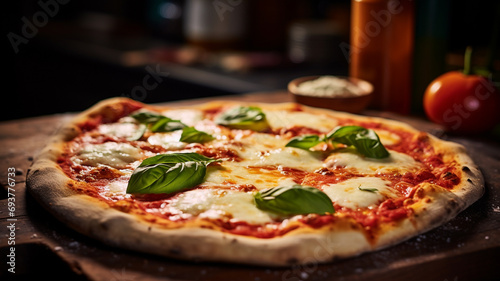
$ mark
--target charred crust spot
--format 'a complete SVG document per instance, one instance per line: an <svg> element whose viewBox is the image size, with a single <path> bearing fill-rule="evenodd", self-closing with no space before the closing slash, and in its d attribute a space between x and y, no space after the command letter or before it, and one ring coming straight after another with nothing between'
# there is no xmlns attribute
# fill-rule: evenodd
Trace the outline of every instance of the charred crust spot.
<svg viewBox="0 0 500 281"><path fill-rule="evenodd" d="M427 142L429 139L428 135L427 134L427 133L422 132L417 135L417 140L420 142Z"/></svg>
<svg viewBox="0 0 500 281"><path fill-rule="evenodd" d="M472 183L474 182L469 178L468 177L467 182Z"/></svg>
<svg viewBox="0 0 500 281"><path fill-rule="evenodd" d="M286 263L291 265L298 264L299 260L297 258L293 257L288 259L287 259Z"/></svg>
<svg viewBox="0 0 500 281"><path fill-rule="evenodd" d="M463 166L462 169L462 171L466 172L470 172L471 171L469 167L467 166Z"/></svg>
<svg viewBox="0 0 500 281"><path fill-rule="evenodd" d="M238 240L235 238L231 240L231 244L235 244L238 243Z"/></svg>
<svg viewBox="0 0 500 281"><path fill-rule="evenodd" d="M452 198L449 202L449 206L453 207L454 208L458 207L458 205L459 205L457 201L453 199Z"/></svg>
<svg viewBox="0 0 500 281"><path fill-rule="evenodd" d="M447 214L450 215L454 213L455 213L459 206L458 202L453 199L451 199L448 201L448 205L445 208Z"/></svg>
<svg viewBox="0 0 500 281"><path fill-rule="evenodd" d="M443 174L442 179L449 182L453 184L458 184L460 182L460 178L455 174L451 172L445 172L447 173Z"/></svg>

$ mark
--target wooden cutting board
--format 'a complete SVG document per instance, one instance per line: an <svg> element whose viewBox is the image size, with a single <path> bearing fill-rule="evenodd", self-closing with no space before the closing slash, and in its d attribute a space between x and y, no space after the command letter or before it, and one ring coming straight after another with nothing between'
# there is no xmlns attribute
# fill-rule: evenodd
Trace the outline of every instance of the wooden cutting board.
<svg viewBox="0 0 500 281"><path fill-rule="evenodd" d="M44 145L48 137L63 123L68 121L74 114L55 115L0 123L0 182L2 189L0 204L0 280L30 280L41 277L49 277L53 280L233 280L243 281L288 280L425 280L455 281L470 280L500 280L500 144L491 140L488 136L472 137L446 135L436 126L422 119L398 116L393 114L377 112L366 112L366 114L401 120L441 138L463 144L483 172L486 182L486 194L477 202L445 225L390 248L348 259L320 265L313 260L308 264L294 267L274 268L212 263L179 261L110 247L73 231L55 219L46 211L26 192L25 183L26 173L35 155ZM233 100L268 102L289 102L289 97L283 92L229 96ZM15 186L9 191L9 169L15 168ZM15 274L7 271L11 266L7 264L13 251L15 255ZM15 197L15 211L9 211L9 197ZM188 104L208 101L204 99L170 104ZM9 229L10 225L16 226L14 232Z"/></svg>

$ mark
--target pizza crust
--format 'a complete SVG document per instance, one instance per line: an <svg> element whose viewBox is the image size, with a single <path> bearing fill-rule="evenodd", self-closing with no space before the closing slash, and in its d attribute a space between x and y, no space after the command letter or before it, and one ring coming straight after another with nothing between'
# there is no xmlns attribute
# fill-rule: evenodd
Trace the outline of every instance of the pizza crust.
<svg viewBox="0 0 500 281"><path fill-rule="evenodd" d="M214 261L271 266L284 266L293 264L320 263L331 261L338 258L350 257L394 245L438 226L451 219L482 196L484 189L484 182L480 171L467 154L463 146L443 141L428 135L436 149L450 153L456 157L456 161L465 167L462 171L467 178L454 188L453 193L443 192L442 188L428 184L420 187L419 196L421 202L413 207L415 215L396 224L386 226L376 241L370 241L362 232L348 225L341 225L334 228L323 227L319 229L301 228L275 238L262 239L225 233L217 230L192 226L181 228L169 229L143 221L134 215L121 212L94 198L77 193L68 187L72 182L58 166L57 159L62 152L63 143L77 136L79 132L77 125L102 114L111 120L134 107L144 105L122 98L116 98L101 102L78 116L54 135L46 146L36 158L27 174L27 185L31 193L40 203L65 224L82 233L108 244L128 249L186 260ZM418 131L401 122L372 117L364 117L338 112L306 107L302 107L306 112L380 122L414 132ZM277 109L289 109L298 106L291 103L282 104L256 104L262 108ZM230 106L241 103L220 101L196 106L188 108L213 108L221 105Z"/></svg>

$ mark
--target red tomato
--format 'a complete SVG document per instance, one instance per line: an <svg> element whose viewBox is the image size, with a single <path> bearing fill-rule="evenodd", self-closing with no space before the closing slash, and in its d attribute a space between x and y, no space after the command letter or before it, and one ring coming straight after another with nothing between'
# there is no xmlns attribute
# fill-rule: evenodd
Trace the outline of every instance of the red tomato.
<svg viewBox="0 0 500 281"><path fill-rule="evenodd" d="M475 75L465 75L463 72L454 71L443 74L430 83L425 92L423 103L426 114L432 121L443 126L449 130L464 133L474 133L483 132L493 128L500 120L500 91L487 79L481 76Z"/></svg>

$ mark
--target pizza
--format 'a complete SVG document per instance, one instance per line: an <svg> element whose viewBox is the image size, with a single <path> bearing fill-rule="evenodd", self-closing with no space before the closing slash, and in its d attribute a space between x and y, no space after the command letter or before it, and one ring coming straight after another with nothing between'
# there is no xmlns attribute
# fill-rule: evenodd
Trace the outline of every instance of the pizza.
<svg viewBox="0 0 500 281"><path fill-rule="evenodd" d="M81 113L57 132L35 159L27 175L27 183L30 193L56 217L69 227L109 245L188 261L211 261L272 266L282 266L315 262L322 263L355 256L394 245L447 222L482 196L484 189L483 177L463 146L437 138L398 121L314 108L292 103L267 104L218 101L183 107L149 105L123 98L112 98L101 102Z"/></svg>

